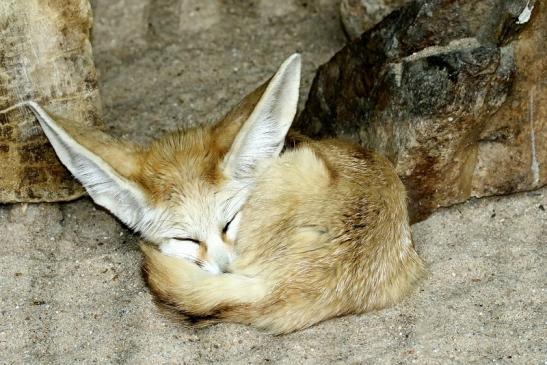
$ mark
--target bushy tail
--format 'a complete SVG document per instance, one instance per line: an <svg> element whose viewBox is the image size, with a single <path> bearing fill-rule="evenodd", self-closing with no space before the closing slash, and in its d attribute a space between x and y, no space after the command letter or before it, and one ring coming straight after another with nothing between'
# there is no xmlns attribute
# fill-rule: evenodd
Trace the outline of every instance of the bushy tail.
<svg viewBox="0 0 547 365"><path fill-rule="evenodd" d="M161 303L183 315L187 321L193 324L202 325L222 321L227 321L248 324L252 324L254 319L258 315L256 306L267 294L267 289L262 280L241 275L228 273L219 275L215 275L207 272L188 261L167 256L147 244L141 244L141 248L144 254L143 274L151 290Z"/></svg>
<svg viewBox="0 0 547 365"><path fill-rule="evenodd" d="M248 324L273 334L284 334L311 326L323 320L346 314L359 313L372 309L378 309L393 303L391 300L373 301L390 293L384 288L367 298L363 297L361 303L332 293L322 294L329 288L304 288L298 285L292 286L286 283L281 285L272 278L267 280L259 277L250 277L236 273L212 274L203 270L189 261L166 256L151 246L140 245L144 254L143 273L151 290L158 300L167 307L183 315L188 322L195 325L205 325L222 321ZM354 288L347 288L348 296ZM401 276L407 288L405 276ZM358 291L353 296L360 296ZM400 297L400 292L393 297Z"/></svg>

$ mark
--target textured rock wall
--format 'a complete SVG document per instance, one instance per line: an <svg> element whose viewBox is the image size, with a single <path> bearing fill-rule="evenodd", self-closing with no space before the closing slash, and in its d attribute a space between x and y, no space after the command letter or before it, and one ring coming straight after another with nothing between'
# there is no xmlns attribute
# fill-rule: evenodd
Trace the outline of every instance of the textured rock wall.
<svg viewBox="0 0 547 365"><path fill-rule="evenodd" d="M318 70L305 107L294 127L313 137L335 136L350 139L383 153L394 163L409 192L412 221L422 220L439 207L461 202L471 197L510 193L537 188L547 183L547 164L545 96L545 7L543 3L524 0L502 0L452 1L416 1L389 16L359 39L349 44Z"/></svg>
<svg viewBox="0 0 547 365"><path fill-rule="evenodd" d="M82 124L99 125L100 102L96 84L97 80L89 39L92 17L88 0L1 0L0 5L0 202L28 202L70 200L80 196L85 192L60 163L32 114L23 108L3 112L9 107L21 101L32 99L38 101L51 112Z"/></svg>

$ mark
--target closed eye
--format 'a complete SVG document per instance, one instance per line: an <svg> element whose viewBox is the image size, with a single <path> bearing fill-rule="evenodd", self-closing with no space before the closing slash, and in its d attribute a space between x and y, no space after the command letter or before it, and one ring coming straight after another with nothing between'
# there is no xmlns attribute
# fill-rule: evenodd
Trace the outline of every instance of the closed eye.
<svg viewBox="0 0 547 365"><path fill-rule="evenodd" d="M222 231L223 235L224 233L225 235L228 230L230 225L233 221L237 215L239 213L236 213L232 218L225 226Z"/></svg>
<svg viewBox="0 0 547 365"><path fill-rule="evenodd" d="M170 238L179 241L188 241L199 245L201 244L200 241L195 239L183 237L172 237Z"/></svg>

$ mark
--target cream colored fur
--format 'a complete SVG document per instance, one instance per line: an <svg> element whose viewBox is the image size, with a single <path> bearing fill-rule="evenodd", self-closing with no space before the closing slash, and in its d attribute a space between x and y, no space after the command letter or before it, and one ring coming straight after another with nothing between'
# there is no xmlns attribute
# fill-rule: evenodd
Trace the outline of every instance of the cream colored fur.
<svg viewBox="0 0 547 365"><path fill-rule="evenodd" d="M164 137L145 147L117 141L98 131L76 130L59 118L51 117L36 103L26 103L36 115L62 162L84 185L93 199L143 235L147 243L141 245L144 255L143 271L150 288L161 302L180 313L190 322L202 324L225 321L249 324L277 334L304 328L328 318L382 308L397 302L423 274L423 264L413 247L407 213L405 189L390 163L383 157L354 145L335 140L313 141L298 135L286 136L296 112L300 72L300 57L295 54L286 60L272 78L248 96L215 126L184 130Z"/></svg>

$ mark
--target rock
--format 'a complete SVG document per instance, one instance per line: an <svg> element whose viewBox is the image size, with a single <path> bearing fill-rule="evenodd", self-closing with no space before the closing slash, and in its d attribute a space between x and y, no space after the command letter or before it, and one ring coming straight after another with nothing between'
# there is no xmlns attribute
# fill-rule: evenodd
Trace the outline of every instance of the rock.
<svg viewBox="0 0 547 365"><path fill-rule="evenodd" d="M547 79L547 51L544 45L547 38L547 3L536 1L529 23L512 43L516 65L516 71L508 99L489 120L479 137L478 148L471 195L476 197L508 193L538 188L547 183ZM519 17L525 23L527 11L522 11L523 17Z"/></svg>
<svg viewBox="0 0 547 365"><path fill-rule="evenodd" d="M393 11L409 3L412 0L341 0L340 5L340 14L342 23L345 31L350 39L356 39L364 32L372 28Z"/></svg>
<svg viewBox="0 0 547 365"><path fill-rule="evenodd" d="M7 108L21 101L32 99L45 106L50 112L87 125L99 125L100 103L97 87L97 79L89 39L92 17L88 0L26 0L1 0L0 5L0 203L54 201L75 199L85 192L60 163L33 115L23 107L6 112Z"/></svg>
<svg viewBox="0 0 547 365"><path fill-rule="evenodd" d="M409 193L411 219L415 222L423 219L439 207L452 205L470 198L534 189L547 184L547 172L545 80L545 7L538 2L519 0L459 2L443 1L414 2L390 15L376 27L344 48L318 70L305 107L294 127L305 134L315 137L333 136L347 138L383 153L393 162Z"/></svg>

